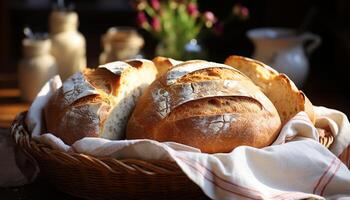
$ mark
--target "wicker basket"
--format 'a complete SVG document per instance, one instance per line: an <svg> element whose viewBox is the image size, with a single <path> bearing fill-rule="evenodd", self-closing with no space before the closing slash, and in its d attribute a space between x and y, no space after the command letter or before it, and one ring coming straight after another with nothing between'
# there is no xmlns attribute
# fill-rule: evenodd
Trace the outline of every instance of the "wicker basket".
<svg viewBox="0 0 350 200"><path fill-rule="evenodd" d="M207 199L201 189L188 178L174 162L168 161L147 161L132 159L119 160L112 158L97 158L90 156L76 153L70 154L52 149L45 145L38 143L31 139L24 122L25 113L21 113L16 118L12 125L11 130L12 135L17 145L26 152L32 155L38 163L41 171L56 188L71 195L88 199L180 199Z"/></svg>
<svg viewBox="0 0 350 200"><path fill-rule="evenodd" d="M26 114L25 112L18 115L12 125L11 130L12 135L17 145L26 152L30 154L36 159L43 174L58 189L74 196L89 199L207 199L201 189L188 178L174 162L168 161L147 161L132 159L128 159L120 160L112 158L99 158L77 153L70 154L52 149L45 145L38 143L31 139L26 127L24 120ZM321 140L327 148L332 142L332 137Z"/></svg>

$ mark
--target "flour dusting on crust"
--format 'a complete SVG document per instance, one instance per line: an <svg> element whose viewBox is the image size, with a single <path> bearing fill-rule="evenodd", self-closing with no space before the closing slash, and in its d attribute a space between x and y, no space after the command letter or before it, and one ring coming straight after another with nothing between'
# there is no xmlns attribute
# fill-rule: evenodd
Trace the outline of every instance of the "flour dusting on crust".
<svg viewBox="0 0 350 200"><path fill-rule="evenodd" d="M230 128L231 124L235 122L239 118L239 114L235 113L231 114L232 113L226 113L226 114L211 116L196 117L192 119L191 119L196 127L197 128L202 132L207 134L208 133L212 134L227 133L227 132Z"/></svg>
<svg viewBox="0 0 350 200"><path fill-rule="evenodd" d="M127 68L131 67L130 65L124 62L120 61L116 61L114 62L109 63L102 65L100 65L99 68L104 68L113 73L117 75L121 75L123 71Z"/></svg>
<svg viewBox="0 0 350 200"><path fill-rule="evenodd" d="M190 83L184 83L180 84L172 85L166 88L156 87L153 88L157 88L151 92L153 100L156 103L157 107L156 109L161 118L165 118L169 113L177 107L185 103L192 101L210 97L217 97L240 96L253 98L259 102L259 97L255 97L252 92L247 92L247 84L250 83L246 80L209 80L211 81L206 81Z"/></svg>
<svg viewBox="0 0 350 200"><path fill-rule="evenodd" d="M160 89L157 89L151 93L152 97L154 102L156 102L157 108L157 113L162 117L160 118L165 118L170 112L170 105L171 99L170 95L168 91L162 88L158 88Z"/></svg>
<svg viewBox="0 0 350 200"><path fill-rule="evenodd" d="M98 94L98 93L94 87L85 79L84 75L80 72L73 74L70 78L69 78L63 83L62 90L64 97L65 101L63 102L65 107L80 99L87 96L92 95Z"/></svg>

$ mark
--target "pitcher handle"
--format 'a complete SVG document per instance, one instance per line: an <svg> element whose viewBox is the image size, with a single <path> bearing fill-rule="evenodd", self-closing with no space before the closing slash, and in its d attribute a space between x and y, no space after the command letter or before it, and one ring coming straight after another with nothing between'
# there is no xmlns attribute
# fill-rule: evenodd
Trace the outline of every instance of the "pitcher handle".
<svg viewBox="0 0 350 200"><path fill-rule="evenodd" d="M303 36L304 43L306 41L310 41L310 43L309 44L305 46L305 51L308 55L312 55L310 54L321 44L321 40L320 36L310 33L305 33Z"/></svg>

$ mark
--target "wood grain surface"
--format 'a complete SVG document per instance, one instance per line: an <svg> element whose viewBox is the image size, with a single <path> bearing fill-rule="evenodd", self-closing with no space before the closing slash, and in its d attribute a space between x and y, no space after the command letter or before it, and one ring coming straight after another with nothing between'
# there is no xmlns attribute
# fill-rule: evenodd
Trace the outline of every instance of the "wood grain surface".
<svg viewBox="0 0 350 200"><path fill-rule="evenodd" d="M0 76L0 128L9 128L16 115L20 112L27 110L29 108L30 102L25 102L21 100L21 93L17 86L17 75L14 73L1 73Z"/></svg>
<svg viewBox="0 0 350 200"><path fill-rule="evenodd" d="M20 93L19 89L15 88L0 88L0 127L3 128L9 128L16 115L20 112L27 110L28 110L30 103L31 102L24 102L20 100Z"/></svg>

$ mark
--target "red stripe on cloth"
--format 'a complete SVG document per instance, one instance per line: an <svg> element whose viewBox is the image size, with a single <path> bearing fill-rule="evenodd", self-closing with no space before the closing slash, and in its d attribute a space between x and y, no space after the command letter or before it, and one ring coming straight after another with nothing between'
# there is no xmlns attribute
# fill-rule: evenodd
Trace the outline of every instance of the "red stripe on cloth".
<svg viewBox="0 0 350 200"><path fill-rule="evenodd" d="M332 166L335 162L337 158L334 158L328 166L322 175L317 182L313 190L313 194L315 194L316 191L320 184L322 180L329 171Z"/></svg>
<svg viewBox="0 0 350 200"><path fill-rule="evenodd" d="M188 160L185 158L179 156L175 156L179 159L192 168L199 172L203 177L214 185L221 189L222 189L230 193L244 197L250 199L265 199L261 196L263 196L259 191L241 186L232 182L223 179L217 175L209 169L199 163L194 161ZM228 187L224 185L229 185L229 187Z"/></svg>
<svg viewBox="0 0 350 200"><path fill-rule="evenodd" d="M234 185L243 189L244 189L254 192L259 193L259 195L262 195L262 193L260 193L260 191L249 188L242 186L241 186L237 184L226 180L222 178L217 175L204 165L201 164L201 163L190 160L184 157L177 156L177 157L185 160L189 162L194 162L198 164L198 165L202 167L206 170L210 172L219 179L225 182L230 184L234 184Z"/></svg>
<svg viewBox="0 0 350 200"><path fill-rule="evenodd" d="M272 197L270 199L276 200L291 199L291 198L298 199L310 198L310 195L299 192L285 192L287 193L283 193Z"/></svg>
<svg viewBox="0 0 350 200"><path fill-rule="evenodd" d="M334 176L337 172L339 169L341 165L341 163L339 160L337 166L335 170L327 181L323 187L321 191L321 194L319 195L323 196L323 194L328 184L330 183Z"/></svg>

